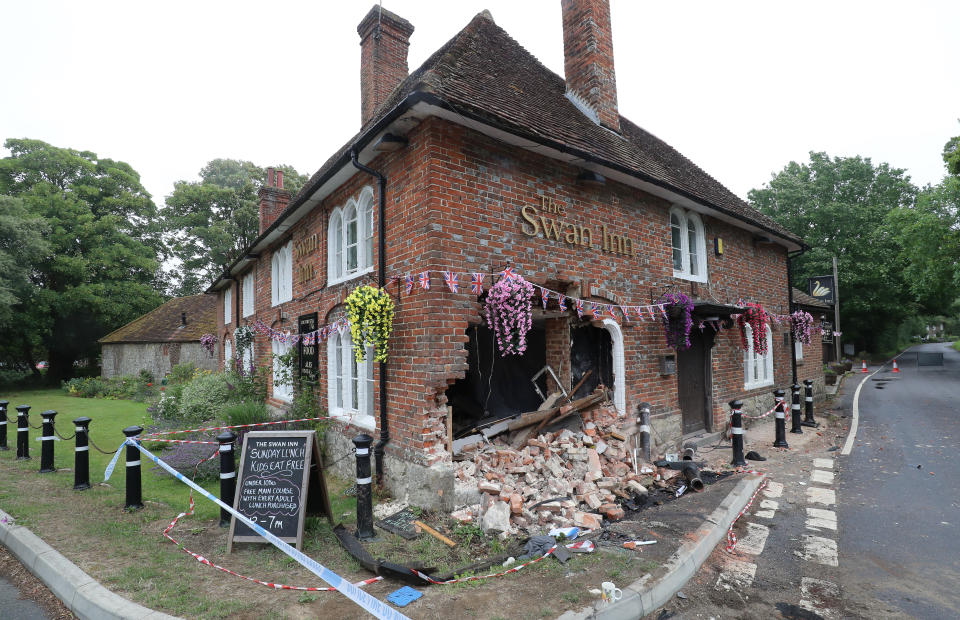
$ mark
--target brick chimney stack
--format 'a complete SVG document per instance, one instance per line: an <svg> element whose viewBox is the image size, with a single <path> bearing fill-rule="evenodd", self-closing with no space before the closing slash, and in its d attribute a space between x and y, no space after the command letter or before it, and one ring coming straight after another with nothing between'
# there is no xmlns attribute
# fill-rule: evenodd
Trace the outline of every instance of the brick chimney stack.
<svg viewBox="0 0 960 620"><path fill-rule="evenodd" d="M267 177L266 184L259 189L258 196L260 200L259 211L259 233L262 234L277 218L287 206L291 198L290 192L283 189L283 171L270 167L267 170Z"/></svg>
<svg viewBox="0 0 960 620"><path fill-rule="evenodd" d="M357 27L361 42L361 110L362 124L365 125L373 116L378 107L388 98L391 93L408 75L407 57L410 37L414 30L413 24L391 12L375 5Z"/></svg>
<svg viewBox="0 0 960 620"><path fill-rule="evenodd" d="M620 132L609 0L561 0L564 47L564 66L567 94L582 110L585 106L595 114L594 121L614 131Z"/></svg>

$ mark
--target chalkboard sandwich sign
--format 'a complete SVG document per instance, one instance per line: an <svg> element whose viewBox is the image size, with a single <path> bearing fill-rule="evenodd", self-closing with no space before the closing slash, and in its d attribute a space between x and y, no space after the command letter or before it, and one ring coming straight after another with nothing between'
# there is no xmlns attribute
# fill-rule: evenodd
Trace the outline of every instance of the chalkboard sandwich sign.
<svg viewBox="0 0 960 620"><path fill-rule="evenodd" d="M315 431L251 431L245 435L241 454L240 475L233 504L236 510L282 540L302 548L305 515L332 517ZM231 521L227 552L232 551L233 542L266 542L257 533L234 517Z"/></svg>

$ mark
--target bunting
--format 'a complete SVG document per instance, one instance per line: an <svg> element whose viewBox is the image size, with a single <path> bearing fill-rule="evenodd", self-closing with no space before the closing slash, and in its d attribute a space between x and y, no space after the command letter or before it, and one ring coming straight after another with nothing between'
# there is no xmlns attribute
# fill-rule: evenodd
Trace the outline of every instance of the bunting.
<svg viewBox="0 0 960 620"><path fill-rule="evenodd" d="M452 293L458 293L459 289L458 279L458 275L456 272L444 271L443 274L444 280L447 285L449 289Z"/></svg>
<svg viewBox="0 0 960 620"><path fill-rule="evenodd" d="M425 290L430 290L430 284L429 271L424 271L419 276L419 283L421 288Z"/></svg>
<svg viewBox="0 0 960 620"><path fill-rule="evenodd" d="M484 290L483 286L485 274L481 273L473 273L471 281L471 292L478 296L482 295Z"/></svg>

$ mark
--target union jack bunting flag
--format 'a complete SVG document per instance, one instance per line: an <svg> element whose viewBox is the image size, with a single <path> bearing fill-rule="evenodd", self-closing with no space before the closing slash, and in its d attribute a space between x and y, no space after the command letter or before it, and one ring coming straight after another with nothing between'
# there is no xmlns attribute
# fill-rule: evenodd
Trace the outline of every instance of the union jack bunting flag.
<svg viewBox="0 0 960 620"><path fill-rule="evenodd" d="M507 267L499 274L507 280L511 280L517 276L513 271L511 267Z"/></svg>
<svg viewBox="0 0 960 620"><path fill-rule="evenodd" d="M643 315L642 308L641 306L637 306L633 308L633 309L639 320L642 322L645 320Z"/></svg>
<svg viewBox="0 0 960 620"><path fill-rule="evenodd" d="M415 282L414 276L408 274L405 278L405 284L406 294L410 294L414 286Z"/></svg>
<svg viewBox="0 0 960 620"><path fill-rule="evenodd" d="M600 306L596 303L592 304L592 312L594 319L598 319L601 318L601 313Z"/></svg>
<svg viewBox="0 0 960 620"><path fill-rule="evenodd" d="M389 286L396 282L400 279L398 275L394 275L389 278L388 282L388 286Z"/></svg>
<svg viewBox="0 0 960 620"><path fill-rule="evenodd" d="M652 320L656 320L656 316L653 309L653 306L647 306L647 309L650 315Z"/></svg>
<svg viewBox="0 0 960 620"><path fill-rule="evenodd" d="M558 301L559 309L564 312L567 310L566 303L565 304L566 299L564 295L562 295L558 294Z"/></svg>
<svg viewBox="0 0 960 620"><path fill-rule="evenodd" d="M608 306L607 309L608 313L611 317L613 320L618 321L618 319L614 309L616 307L612 306Z"/></svg>
<svg viewBox="0 0 960 620"><path fill-rule="evenodd" d="M661 313L663 317L663 318L667 319L668 318L667 314L665 310L665 305L662 304L657 306Z"/></svg>
<svg viewBox="0 0 960 620"><path fill-rule="evenodd" d="M426 290L430 290L430 284L429 271L424 271L419 276L419 283L422 289Z"/></svg>
<svg viewBox="0 0 960 620"><path fill-rule="evenodd" d="M579 299L577 299L575 303L575 307L578 317L582 318L583 314L583 301Z"/></svg>
<svg viewBox="0 0 960 620"><path fill-rule="evenodd" d="M625 320L629 320L629 316L627 308L623 306L619 306L620 311L624 319Z"/></svg>
<svg viewBox="0 0 960 620"><path fill-rule="evenodd" d="M454 272L445 271L443 274L444 280L448 287L450 291L454 293L458 293L459 288L458 281L458 273Z"/></svg>
<svg viewBox="0 0 960 620"><path fill-rule="evenodd" d="M471 281L471 292L476 295L482 295L483 291L484 274L480 273L473 273Z"/></svg>
<svg viewBox="0 0 960 620"><path fill-rule="evenodd" d="M541 292L541 297L543 308L546 309L548 304L549 298L549 292L546 288L541 288L542 294Z"/></svg>

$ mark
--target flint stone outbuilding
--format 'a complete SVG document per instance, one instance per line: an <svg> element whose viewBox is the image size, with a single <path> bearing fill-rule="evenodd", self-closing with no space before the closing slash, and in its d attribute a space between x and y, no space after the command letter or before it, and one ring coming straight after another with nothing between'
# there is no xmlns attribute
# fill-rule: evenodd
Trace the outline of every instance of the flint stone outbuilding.
<svg viewBox="0 0 960 620"><path fill-rule="evenodd" d="M562 1L566 78L551 72L483 12L409 75L406 60L413 24L376 5L360 23L362 127L293 197L283 189L282 175L271 173L261 193L260 236L208 289L220 298L217 333L225 347L239 326L260 326L252 356L264 367L294 344L262 334L265 329L296 334L299 325L335 325L344 315L344 298L361 283L385 286L397 305L388 363L354 362L349 330L335 330L305 352L317 358L320 406L351 426L326 433L331 454L346 453L358 428L376 436L377 471L395 494L421 506L450 508L456 503L448 423L455 436L501 417L534 409L542 402L530 379L548 364L566 390L585 377L584 392L604 384L626 426L634 423L640 403L650 403L658 449L727 427L729 399L741 398L757 409L772 401L773 389L791 384L790 341L767 331L768 354L745 351L731 317L749 301L780 315L788 314L787 255L805 249L803 241L746 203L674 149L618 112L609 5L603 0ZM483 298L471 292L470 274L486 273L485 290L508 268L536 285L573 299L615 307L612 316L579 315L553 295L545 308L536 300L527 352L521 356L501 357L482 315ZM682 292L695 301L691 347L680 352L667 346L660 315L640 317L628 308L658 303L669 292ZM272 381L270 403L282 408L292 401L293 387ZM445 282L443 272L460 274L457 292ZM547 373L537 386L549 393L557 387Z"/></svg>
<svg viewBox="0 0 960 620"><path fill-rule="evenodd" d="M100 339L102 358L101 377L106 378L122 375L134 375L145 369L159 379L169 372L177 364L193 362L200 368L217 370L219 360L200 345L201 335L215 332L217 323L214 314L218 303L215 295L201 295L173 298L155 309L114 331Z"/></svg>

